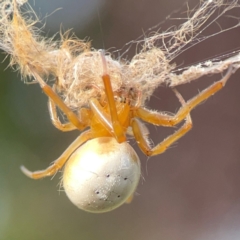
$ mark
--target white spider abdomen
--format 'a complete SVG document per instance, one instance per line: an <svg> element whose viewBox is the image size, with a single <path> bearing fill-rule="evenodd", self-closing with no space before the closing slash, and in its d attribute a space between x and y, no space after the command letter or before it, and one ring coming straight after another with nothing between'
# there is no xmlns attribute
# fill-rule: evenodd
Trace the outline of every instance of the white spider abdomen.
<svg viewBox="0 0 240 240"><path fill-rule="evenodd" d="M102 137L90 140L76 150L72 155L66 164L63 175L63 186L69 199L79 208L89 212L100 213L110 211L118 207L134 194L139 181L141 172L139 159L136 153L130 145L126 142L119 144L113 137Z"/></svg>

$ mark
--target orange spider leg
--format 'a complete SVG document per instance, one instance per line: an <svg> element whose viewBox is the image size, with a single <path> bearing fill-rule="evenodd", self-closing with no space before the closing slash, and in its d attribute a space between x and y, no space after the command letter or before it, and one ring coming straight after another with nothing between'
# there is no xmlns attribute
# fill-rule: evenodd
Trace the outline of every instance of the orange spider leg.
<svg viewBox="0 0 240 240"><path fill-rule="evenodd" d="M104 109L98 101L97 99L93 98L91 98L89 102L89 105L94 115L96 116L99 121L105 128L113 137L115 136L112 124L111 123L110 115L107 114L104 110Z"/></svg>
<svg viewBox="0 0 240 240"><path fill-rule="evenodd" d="M168 147L178 140L180 138L186 134L192 127L192 121L189 113L186 118L186 121L182 127L174 133L168 137L158 144L153 148L150 147L147 139L144 135L144 133L141 126L141 122L137 119L134 118L131 123L134 135L137 142L141 150L148 156L152 156L160 154L166 151ZM183 106L183 108L186 104L180 93L178 93L176 89L174 91L179 100Z"/></svg>
<svg viewBox="0 0 240 240"><path fill-rule="evenodd" d="M156 125L167 126L172 127L170 126L174 126L182 121L189 114L192 109L211 96L223 88L228 80L232 73L232 67L230 67L227 72L225 76L220 80L214 83L194 97L188 101L187 101L185 105L181 107L177 113L173 116L166 114L157 112L153 112L149 110L141 108L138 109L134 111L135 116L140 118L145 121Z"/></svg>
<svg viewBox="0 0 240 240"><path fill-rule="evenodd" d="M115 103L113 92L111 84L110 77L107 73L107 65L105 57L103 52L102 51L100 52L103 64L103 73L102 77L108 102L110 111L111 119L112 124L114 133L116 140L120 143L126 141L126 137L124 133L124 131L118 119L118 116Z"/></svg>
<svg viewBox="0 0 240 240"><path fill-rule="evenodd" d="M40 86L46 95L60 108L67 117L68 119L77 129L82 130L87 126L85 124L80 122L78 116L69 108L66 105L62 100L53 90L50 86L46 84L43 80L36 72L32 71L33 75L40 85Z"/></svg>
<svg viewBox="0 0 240 240"><path fill-rule="evenodd" d="M90 130L83 132L65 151L57 160L55 160L53 164L46 169L44 170L32 172L27 169L23 166L21 166L21 169L24 174L29 177L33 179L38 179L42 178L56 174L58 170L60 170L71 155L78 147L84 143L92 138L92 135Z"/></svg>
<svg viewBox="0 0 240 240"><path fill-rule="evenodd" d="M102 107L98 100L94 98L91 98L89 101L89 105L93 114L97 121L97 125L98 123L102 123L101 124L109 134L109 136L111 136L115 138L115 134L112 123L111 118L111 117L108 113L104 107ZM128 104L124 104L120 110L119 108L119 113L121 116L121 123L120 121L121 126L124 126L129 125L129 114L130 108ZM96 133L94 132L95 135L103 135L101 131L99 126ZM91 125L92 131L94 131L93 128L96 128ZM92 125L94 122L96 121L92 121ZM124 131L126 131L125 128Z"/></svg>
<svg viewBox="0 0 240 240"><path fill-rule="evenodd" d="M49 112L51 120L54 126L58 129L64 132L69 131L75 130L76 128L71 122L65 123L61 123L57 115L56 106L57 105L55 105L53 100L49 98L48 105Z"/></svg>
<svg viewBox="0 0 240 240"><path fill-rule="evenodd" d="M136 141L139 147L142 151L142 152L148 156L149 156L150 150L151 152L151 147L150 147L148 139L145 135L143 130L141 121L136 118L133 118L131 121L131 125L133 134Z"/></svg>
<svg viewBox="0 0 240 240"><path fill-rule="evenodd" d="M70 122L65 123L61 123L57 115L56 106L53 100L49 98L48 105L49 112L51 120L54 126L58 129L64 132L69 131L76 130L77 128ZM92 118L89 117L91 116L90 111L90 110L85 108L81 108L78 115L79 115L79 118L83 124L83 125L87 126L91 123L88 121Z"/></svg>

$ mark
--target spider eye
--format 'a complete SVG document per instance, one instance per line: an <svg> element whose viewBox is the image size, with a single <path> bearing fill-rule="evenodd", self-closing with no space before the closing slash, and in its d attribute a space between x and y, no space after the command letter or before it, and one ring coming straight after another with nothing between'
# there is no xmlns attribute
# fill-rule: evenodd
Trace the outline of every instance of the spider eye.
<svg viewBox="0 0 240 240"><path fill-rule="evenodd" d="M141 171L139 158L131 146L126 142L119 144L114 138L108 137L101 137L89 141L75 151L66 164L63 175L63 185L67 195L72 202L74 204L79 208L86 211L98 213L110 211L122 205L135 191L139 181Z"/></svg>

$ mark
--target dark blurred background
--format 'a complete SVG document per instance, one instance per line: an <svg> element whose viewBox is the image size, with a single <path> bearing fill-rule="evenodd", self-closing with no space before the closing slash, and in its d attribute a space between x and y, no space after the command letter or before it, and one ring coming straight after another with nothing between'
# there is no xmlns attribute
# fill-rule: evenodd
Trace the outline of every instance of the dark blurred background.
<svg viewBox="0 0 240 240"><path fill-rule="evenodd" d="M239 71L230 79L225 88L195 109L192 113L194 127L188 134L164 154L149 159L139 151L135 143L132 144L141 157L143 176L133 202L109 213L96 215L79 210L68 200L63 191L59 191L59 180L61 173L54 177L36 181L28 178L21 173L19 166L23 164L31 170L44 169L65 150L70 143L78 136L78 132L63 133L54 128L50 120L47 108L47 99L40 89L38 85L24 85L19 74L7 69L8 59L0 65L0 133L0 240L40 240L44 239L71 240L77 239L120 240L160 240L240 240L240 234L240 93ZM35 3L30 2L37 13L46 24L42 34L51 36L59 30L61 23L64 30L72 28L78 37L91 39L93 47L114 50L122 49L127 42L136 39L151 27L163 21L162 27L164 31L174 23L170 20L164 21L168 14L182 7L183 0L123 0L119 1L101 0L36 0ZM216 56L240 47L240 27L209 39L181 54L176 60L177 64L184 66ZM180 105L171 90L161 86L154 94L147 106L154 109L176 112ZM220 76L203 78L196 82L178 87L185 99L189 99ZM156 144L174 130L150 126L151 136ZM237 21L229 17L221 23L224 27L233 25ZM218 32L220 27L214 23L208 32ZM182 17L185 7L173 16ZM240 9L231 12L236 17L240 17ZM134 48L125 57L131 60ZM192 0L191 6L197 5L199 0ZM63 8L55 12L59 8Z"/></svg>

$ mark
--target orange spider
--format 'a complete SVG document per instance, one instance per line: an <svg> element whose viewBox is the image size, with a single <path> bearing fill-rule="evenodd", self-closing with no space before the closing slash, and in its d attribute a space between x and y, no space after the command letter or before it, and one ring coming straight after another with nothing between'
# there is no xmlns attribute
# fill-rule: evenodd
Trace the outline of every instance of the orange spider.
<svg viewBox="0 0 240 240"><path fill-rule="evenodd" d="M208 24L206 22L215 11L219 17L239 5L234 0L223 4L221 0L211 1L203 1L199 8L192 14L188 15L187 21L178 28L161 33L145 38L142 42L142 49L129 61L118 61L104 54L91 48L89 43L75 38L66 34L61 34L61 40L54 42L38 35L33 26L37 17L30 7L27 15L21 13L21 6L27 2L26 0L2 0L0 6L0 48L11 56L10 65L18 67L24 79L35 79L49 98L49 110L51 119L55 127L62 131L80 130L82 133L52 165L45 170L32 172L21 166L22 171L30 178L37 179L56 174L66 163L63 173L63 186L69 199L78 207L84 210L98 213L112 210L126 202L130 202L140 179L141 171L139 158L127 141L127 134L133 135L141 150L148 156L161 154L170 146L190 130L192 126L190 113L193 108L221 89L234 71L240 68L238 53L222 61L215 60L185 68L179 75L174 72L175 66L171 64L176 56L183 52L191 41L195 40L205 27L216 21L218 17ZM182 106L176 114L167 114L163 112L154 112L143 107L146 101L157 87L163 84L173 87L197 79L208 74L221 73L227 69L226 75L219 81L213 84L185 103L181 95L175 89L174 91ZM147 139L146 129L140 120L159 126L173 127L185 119L185 123L174 133L152 148ZM62 124L58 117L57 106L67 118L68 122ZM55 77L56 82L51 88L46 82L51 76Z"/></svg>
<svg viewBox="0 0 240 240"><path fill-rule="evenodd" d="M29 178L37 179L53 175L65 165L63 176L63 185L67 195L76 206L87 211L94 212L104 212L112 210L125 202L130 202L138 184L141 172L139 159L132 147L128 144L126 135L129 127L131 128L134 136L139 147L147 156L151 156L161 154L172 144L180 138L191 129L192 125L191 119L189 113L196 106L221 89L229 78L232 72L231 66L225 76L219 81L214 83L196 96L185 103L180 94L174 91L182 104L182 106L176 114L172 116L165 113L151 111L139 105L141 95L132 88L124 100L118 97L126 94L123 89L124 94L120 92L113 92L110 78L108 74L107 64L103 51L98 53L101 55L103 70L102 80L104 84L104 96L100 101L94 98L89 98L89 104L90 108L81 108L79 112L78 116L72 111L65 104L55 92L50 86L46 84L38 74L33 74L35 78L39 83L44 92L49 98L49 110L53 124L57 128L62 131L70 131L76 129L81 131L85 130L50 167L41 171L31 172L22 165L21 169ZM186 119L186 121L182 127L163 141L151 148L145 135L142 124L138 119L142 120L149 123L160 126L172 127ZM69 122L62 125L57 116L56 104L67 117Z"/></svg>

